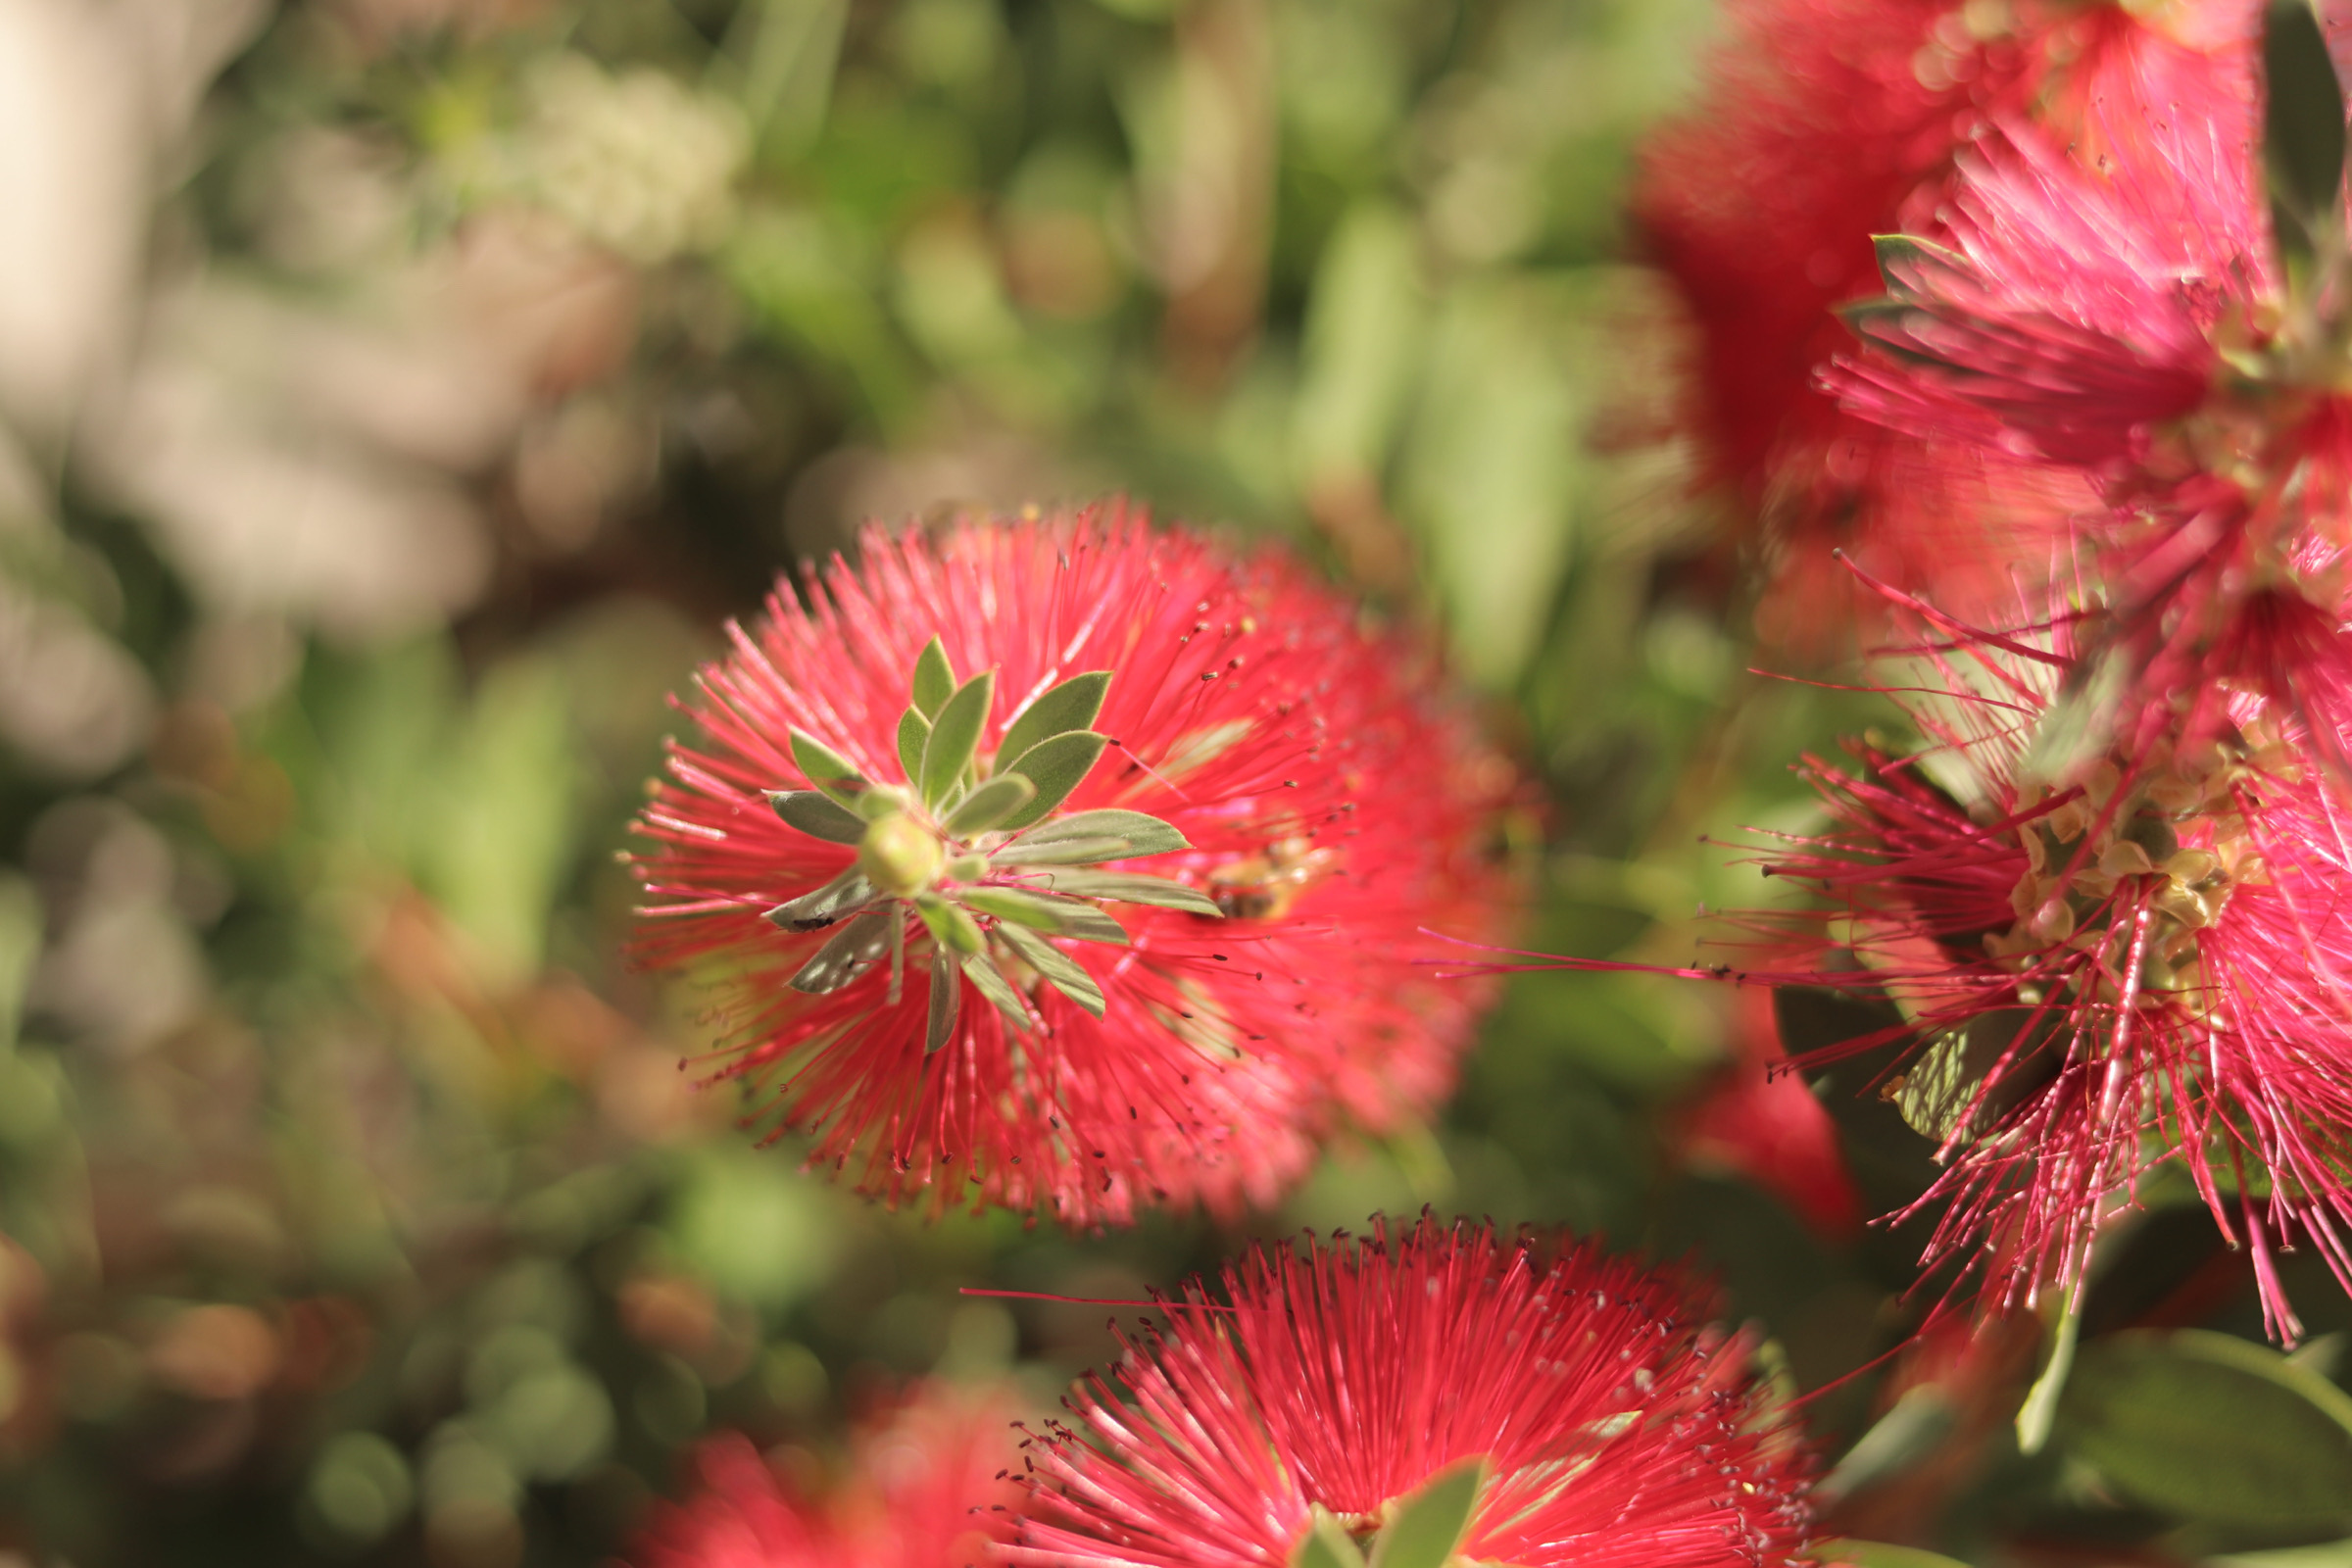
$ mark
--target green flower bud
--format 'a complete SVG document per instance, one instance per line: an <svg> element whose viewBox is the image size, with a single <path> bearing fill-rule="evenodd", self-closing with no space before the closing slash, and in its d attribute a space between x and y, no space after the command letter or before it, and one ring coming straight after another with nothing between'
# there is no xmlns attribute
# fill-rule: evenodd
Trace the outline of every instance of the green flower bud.
<svg viewBox="0 0 2352 1568"><path fill-rule="evenodd" d="M940 873L946 855L938 838L908 815L897 814L875 821L866 830L858 850L858 868L877 889L892 896L907 897L927 889Z"/></svg>

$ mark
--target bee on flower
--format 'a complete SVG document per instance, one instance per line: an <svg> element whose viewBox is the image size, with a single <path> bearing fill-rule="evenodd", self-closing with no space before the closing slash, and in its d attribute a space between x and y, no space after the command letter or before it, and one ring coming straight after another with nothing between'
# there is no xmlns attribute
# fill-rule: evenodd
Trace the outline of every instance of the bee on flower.
<svg viewBox="0 0 2352 1568"><path fill-rule="evenodd" d="M811 1156L885 1198L976 1199L1083 1225L1126 1222L1154 1202L1229 1213L1276 1200L1337 1127L1386 1131L1425 1112L1446 1089L1483 995L1422 965L1452 935L1491 933L1509 901L1486 838L1512 777L1453 711L1428 662L1276 553L1244 555L1112 511L959 525L938 538L869 534L858 559L811 575L805 604L784 593L700 680L701 744L680 744L642 822L647 959L707 974L720 990L712 1075L744 1081L774 1130L806 1133Z"/></svg>

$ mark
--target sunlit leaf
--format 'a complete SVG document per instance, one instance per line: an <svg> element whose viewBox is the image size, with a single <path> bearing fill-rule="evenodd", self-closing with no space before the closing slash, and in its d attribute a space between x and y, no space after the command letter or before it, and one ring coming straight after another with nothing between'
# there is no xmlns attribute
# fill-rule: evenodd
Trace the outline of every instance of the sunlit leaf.
<svg viewBox="0 0 2352 1568"><path fill-rule="evenodd" d="M1026 1031L1032 1027L1032 1019L1018 994L998 968L993 958L984 954L963 962L962 972L979 992L985 997L1018 1029Z"/></svg>
<svg viewBox="0 0 2352 1568"><path fill-rule="evenodd" d="M906 776L910 784L919 781L922 758L931 732L930 721L917 710L909 706L902 714L897 727L896 741L897 753Z"/></svg>
<svg viewBox="0 0 2352 1568"><path fill-rule="evenodd" d="M1000 924L995 931L1023 960L1074 1002L1098 1018L1103 1015L1106 1004L1102 992L1084 968L1045 939L1017 924Z"/></svg>
<svg viewBox="0 0 2352 1568"><path fill-rule="evenodd" d="M1444 1568L1466 1535L1488 1467L1485 1455L1457 1461L1437 1472L1398 1503L1390 1523L1374 1543L1369 1568Z"/></svg>
<svg viewBox="0 0 2352 1568"><path fill-rule="evenodd" d="M842 845L857 845L861 841L867 825L862 817L828 795L814 790L770 792L766 798L776 815L787 825L812 837Z"/></svg>
<svg viewBox="0 0 2352 1568"><path fill-rule="evenodd" d="M919 785L925 804L936 809L949 798L972 761L993 703L995 670L979 674L956 690L939 710L923 750Z"/></svg>
<svg viewBox="0 0 2352 1568"><path fill-rule="evenodd" d="M823 945L787 982L793 989L817 996L834 992L856 980L867 966L886 953L889 940L889 920L898 917L886 911L873 911L858 915Z"/></svg>
<svg viewBox="0 0 2352 1568"><path fill-rule="evenodd" d="M764 918L784 929L796 931L815 930L829 925L872 902L877 893L855 864L827 884L766 911Z"/></svg>
<svg viewBox="0 0 2352 1568"><path fill-rule="evenodd" d="M1008 727L997 753L1001 769L1005 759L1017 760L1043 741L1061 734L1090 729L1101 710L1111 675L1109 671L1094 671L1073 677L1053 687L1025 709Z"/></svg>
<svg viewBox="0 0 2352 1568"><path fill-rule="evenodd" d="M1129 855L1136 858L1189 849L1191 844L1173 825L1146 813L1122 809L1097 809L1072 813L1039 825L1020 835L1021 844L1032 846L1063 840L1091 838L1117 838L1130 845Z"/></svg>
<svg viewBox="0 0 2352 1568"><path fill-rule="evenodd" d="M945 1047L952 1037L959 1013L962 961L958 955L944 945L935 947L931 965L926 1033L926 1055L934 1054Z"/></svg>
<svg viewBox="0 0 2352 1568"><path fill-rule="evenodd" d="M985 947L985 938L976 921L960 907L938 894L925 893L913 900L917 912L940 946L964 955L978 954Z"/></svg>
<svg viewBox="0 0 2352 1568"><path fill-rule="evenodd" d="M1037 788L1037 798L1000 825L1014 830L1041 821L1075 790L1097 763L1107 742L1105 737L1091 731L1077 731L1054 736L1020 754L1009 765L1000 763L998 773L1018 773L1028 777Z"/></svg>
<svg viewBox="0 0 2352 1568"><path fill-rule="evenodd" d="M1171 908L1204 916L1224 918L1224 912L1211 898L1196 889L1171 880L1138 873L1057 868L1046 872L1051 890L1076 896Z"/></svg>
<svg viewBox="0 0 2352 1568"><path fill-rule="evenodd" d="M913 675L911 698L913 706L925 719L935 718L956 688L956 682L941 639L934 635L918 657Z"/></svg>
<svg viewBox="0 0 2352 1568"><path fill-rule="evenodd" d="M1125 946L1129 937L1113 917L1092 905L1075 899L1014 887L996 885L957 890L956 898L969 907L998 918L1055 935Z"/></svg>
<svg viewBox="0 0 2352 1568"><path fill-rule="evenodd" d="M959 838L967 838L992 829L1035 798L1035 786L1024 775L1010 774L993 778L977 786L950 814L945 825L950 834Z"/></svg>
<svg viewBox="0 0 2352 1568"><path fill-rule="evenodd" d="M1320 1505L1314 1505L1309 1531L1292 1551L1289 1568L1363 1568L1364 1560L1360 1550L1336 1518Z"/></svg>
<svg viewBox="0 0 2352 1568"><path fill-rule="evenodd" d="M1126 858L1133 853L1131 843L1124 838L1089 837L1085 838L1011 844L998 851L991 857L992 864L1007 867L1026 866L1087 865L1105 860Z"/></svg>
<svg viewBox="0 0 2352 1568"><path fill-rule="evenodd" d="M853 763L812 737L798 729L792 729L789 736L791 749L796 762L811 786L845 807L851 806L867 787L867 782Z"/></svg>

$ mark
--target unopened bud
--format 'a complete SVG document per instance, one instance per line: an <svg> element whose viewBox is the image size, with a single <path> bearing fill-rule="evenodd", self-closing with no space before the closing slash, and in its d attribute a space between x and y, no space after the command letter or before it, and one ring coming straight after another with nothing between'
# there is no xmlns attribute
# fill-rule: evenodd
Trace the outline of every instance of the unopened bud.
<svg viewBox="0 0 2352 1568"><path fill-rule="evenodd" d="M899 814L880 819L868 827L859 846L858 866L869 882L886 894L905 897L926 890L937 877L945 859L944 850L937 837L909 816Z"/></svg>

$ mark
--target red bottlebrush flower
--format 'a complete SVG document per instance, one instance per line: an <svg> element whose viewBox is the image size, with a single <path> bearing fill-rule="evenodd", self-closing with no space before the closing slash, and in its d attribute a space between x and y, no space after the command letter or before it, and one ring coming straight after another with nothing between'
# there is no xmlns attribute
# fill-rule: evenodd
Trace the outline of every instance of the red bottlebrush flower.
<svg viewBox="0 0 2352 1568"><path fill-rule="evenodd" d="M1383 1131L1426 1110L1447 1087L1482 995L1416 965L1451 950L1423 931L1490 932L1505 888L1483 855L1488 813L1511 779L1446 707L1425 662L1276 553L1240 557L1196 536L1154 532L1116 509L1050 520L964 524L940 537L869 535L857 565L839 562L808 581L807 607L784 595L701 679L704 745L672 747L670 775L639 824L656 845L638 863L653 900L641 952L664 965L720 960L725 1028L714 1071L762 1090L778 1127L809 1134L812 1155L892 1200L928 1188L941 1207L961 1195L1084 1224L1126 1221L1152 1200L1226 1213L1274 1200L1340 1121Z"/></svg>
<svg viewBox="0 0 2352 1568"><path fill-rule="evenodd" d="M1838 1146L1835 1126L1819 1101L1789 1066L1776 1033L1769 993L1742 992L1735 1027L1736 1056L1674 1121L1674 1147L1681 1157L1696 1166L1727 1169L1769 1191L1795 1211L1819 1235L1833 1240L1848 1238L1861 1226L1861 1201Z"/></svg>
<svg viewBox="0 0 2352 1568"><path fill-rule="evenodd" d="M685 1503L660 1505L632 1554L638 1568L960 1568L980 1558L991 1543L1008 1539L1018 1491L1003 1479L1013 1450L1003 1401L940 1388L918 1390L898 1411L857 1435L847 1479L820 1501L804 1498L785 1483L746 1438L730 1433L706 1440L696 1455L697 1491Z"/></svg>
<svg viewBox="0 0 2352 1568"><path fill-rule="evenodd" d="M1784 955L1737 977L1747 983L1831 987L1893 1000L1904 1020L1844 1050L1910 1042L1880 1088L1939 1147L1947 1167L1917 1207L1942 1206L1925 1260L1972 1259L1986 1270L1986 1299L2009 1306L2082 1278L2102 1220L2161 1165L2180 1164L2228 1234L2245 1228L2273 1333L2300 1334L2272 1263L2277 1248L2307 1237L2351 1285L2352 1157L2352 940L2344 934L2352 867L2341 810L2308 747L2254 697L2232 702L2227 740L2148 747L2085 760L2068 777L2044 781L2049 759L2071 755L2080 716L2053 699L2082 677L2063 630L2033 642L1944 625L1953 640L1919 649L1905 703L1932 744L1909 758L1860 745L1858 770L1806 761L1835 827L1767 860L1768 871L1824 893L1832 908L1757 921Z"/></svg>
<svg viewBox="0 0 2352 1568"><path fill-rule="evenodd" d="M1791 1562L1806 1544L1808 1459L1789 1417L1751 1371L1743 1347L1700 1322L1703 1309L1679 1278L1525 1235L1513 1240L1427 1217L1401 1236L1378 1220L1369 1239L1260 1248L1225 1270L1226 1305L1196 1284L1168 1307L1169 1327L1126 1344L1116 1383L1090 1374L1067 1400L1081 1424L1033 1438L1021 1533L999 1556L1034 1568L1283 1568L1312 1534L1343 1563L1361 1539L1451 1491L1460 1556L1531 1567L1638 1563L1657 1568Z"/></svg>

